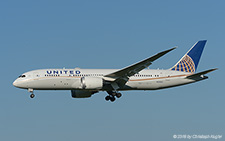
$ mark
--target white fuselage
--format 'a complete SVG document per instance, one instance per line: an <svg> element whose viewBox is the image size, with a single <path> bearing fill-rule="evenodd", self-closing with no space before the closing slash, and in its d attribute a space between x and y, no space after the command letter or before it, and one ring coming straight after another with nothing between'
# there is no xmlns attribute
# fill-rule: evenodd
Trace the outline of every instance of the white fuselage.
<svg viewBox="0 0 225 141"><path fill-rule="evenodd" d="M100 78L104 80L104 76L113 72L118 71L115 69L43 69L37 70L27 72L22 75L14 81L13 85L17 87L26 89L43 90L83 90L86 88L81 87L81 78L84 77ZM176 71L168 70L157 70L147 69L141 71L133 76L129 77L129 79L125 85L118 90L153 90L172 87L186 84L195 82L201 80L205 79L205 77L198 77L194 79L187 79L186 77L194 73ZM98 91L103 91L108 89L103 87L101 88L97 88ZM95 88L91 90L96 90Z"/></svg>

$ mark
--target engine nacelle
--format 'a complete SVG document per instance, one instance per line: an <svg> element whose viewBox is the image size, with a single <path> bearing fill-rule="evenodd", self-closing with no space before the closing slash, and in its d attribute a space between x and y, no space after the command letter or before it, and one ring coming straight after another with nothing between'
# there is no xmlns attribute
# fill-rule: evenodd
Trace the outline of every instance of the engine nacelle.
<svg viewBox="0 0 225 141"><path fill-rule="evenodd" d="M93 90L97 90L102 89L103 85L103 79L98 77L82 77L81 80L81 87L82 89Z"/></svg>
<svg viewBox="0 0 225 141"><path fill-rule="evenodd" d="M71 96L74 98L87 98L92 96L93 94L98 92L99 91L94 91L80 90L71 90Z"/></svg>

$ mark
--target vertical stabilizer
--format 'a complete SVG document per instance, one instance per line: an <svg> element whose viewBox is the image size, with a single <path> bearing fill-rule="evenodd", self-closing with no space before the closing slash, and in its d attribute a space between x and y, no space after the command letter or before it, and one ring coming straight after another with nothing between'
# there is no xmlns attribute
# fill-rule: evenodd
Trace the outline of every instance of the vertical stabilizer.
<svg viewBox="0 0 225 141"><path fill-rule="evenodd" d="M194 44L192 48L170 69L176 71L190 72L194 73L197 69L198 64L202 53L207 40L201 40Z"/></svg>

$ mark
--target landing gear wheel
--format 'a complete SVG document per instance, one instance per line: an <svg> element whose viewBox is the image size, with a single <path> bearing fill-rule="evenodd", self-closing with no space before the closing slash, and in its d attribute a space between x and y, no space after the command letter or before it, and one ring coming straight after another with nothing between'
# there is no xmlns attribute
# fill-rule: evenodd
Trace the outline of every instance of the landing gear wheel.
<svg viewBox="0 0 225 141"><path fill-rule="evenodd" d="M110 96L110 101L113 102L115 101L115 97L113 95L111 98Z"/></svg>
<svg viewBox="0 0 225 141"><path fill-rule="evenodd" d="M116 97L119 98L123 95L120 93L116 93Z"/></svg>
<svg viewBox="0 0 225 141"><path fill-rule="evenodd" d="M110 96L106 96L105 99L107 101L111 100L110 99Z"/></svg>
<svg viewBox="0 0 225 141"><path fill-rule="evenodd" d="M36 95L32 94L31 93L30 98L34 98L35 96Z"/></svg>

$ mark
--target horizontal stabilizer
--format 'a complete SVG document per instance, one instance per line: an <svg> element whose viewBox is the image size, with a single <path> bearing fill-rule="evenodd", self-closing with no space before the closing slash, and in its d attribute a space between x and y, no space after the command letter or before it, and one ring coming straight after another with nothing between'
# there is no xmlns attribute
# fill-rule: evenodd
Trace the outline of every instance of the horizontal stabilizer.
<svg viewBox="0 0 225 141"><path fill-rule="evenodd" d="M197 77L208 73L214 71L218 69L216 68L214 69L212 69L201 72L190 75L185 78L188 78L189 79Z"/></svg>

